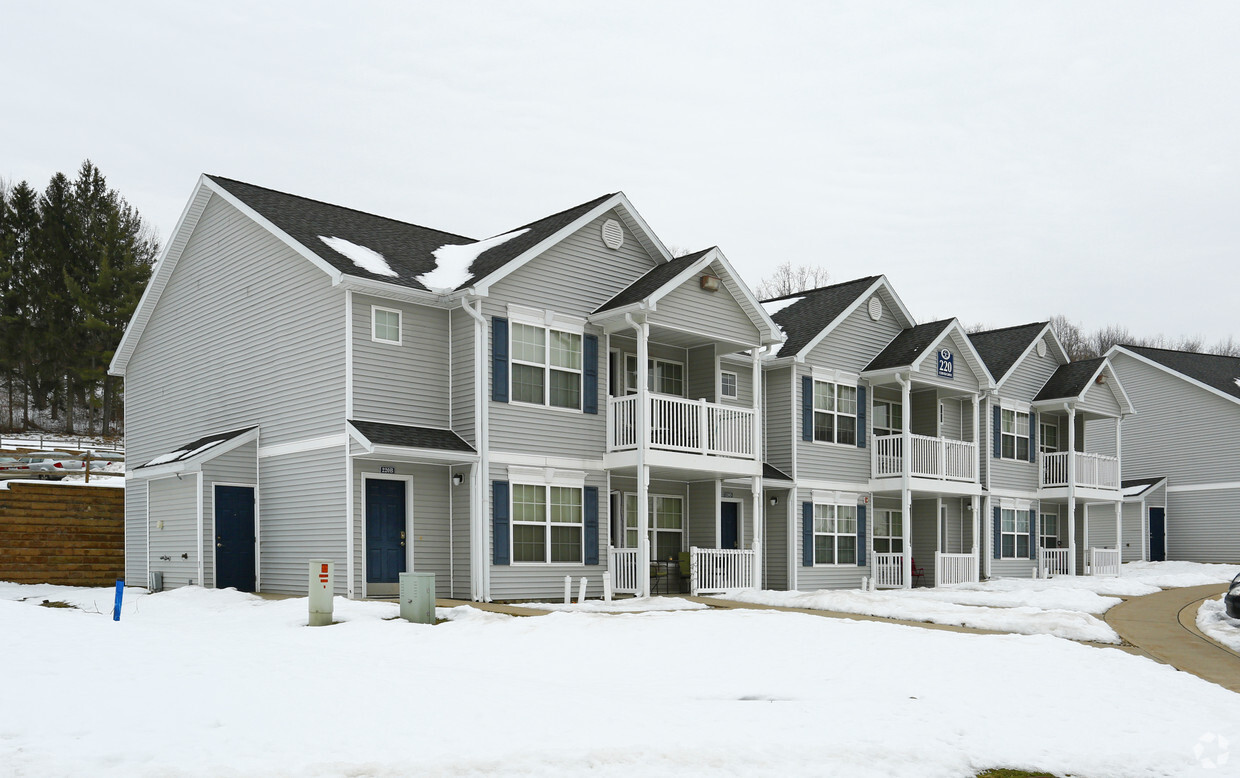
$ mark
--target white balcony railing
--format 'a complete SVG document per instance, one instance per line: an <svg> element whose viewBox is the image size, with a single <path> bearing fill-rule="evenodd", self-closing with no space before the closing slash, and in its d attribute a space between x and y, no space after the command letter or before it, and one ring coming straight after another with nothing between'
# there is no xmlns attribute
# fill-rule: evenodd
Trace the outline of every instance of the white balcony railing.
<svg viewBox="0 0 1240 778"><path fill-rule="evenodd" d="M1119 549L1096 548L1090 547L1090 556L1089 574L1095 576L1107 576L1116 577L1120 575L1121 556Z"/></svg>
<svg viewBox="0 0 1240 778"><path fill-rule="evenodd" d="M608 567L612 585L612 592L619 593L640 594L641 586L639 575L639 549L616 548L608 546Z"/></svg>
<svg viewBox="0 0 1240 778"><path fill-rule="evenodd" d="M1076 462L1076 486L1104 489L1118 489L1120 476L1119 460L1115 457L1091 453L1075 452ZM1060 487L1068 485L1068 457L1071 452L1040 453L1040 486L1045 487Z"/></svg>
<svg viewBox="0 0 1240 778"><path fill-rule="evenodd" d="M974 554L950 554L935 551L935 586L963 583L975 583L979 581L977 558Z"/></svg>
<svg viewBox="0 0 1240 778"><path fill-rule="evenodd" d="M1055 575L1068 575L1070 571L1069 556L1069 549L1050 549L1039 547L1038 552L1038 574L1040 578L1048 578Z"/></svg>
<svg viewBox="0 0 1240 778"><path fill-rule="evenodd" d="M973 442L911 434L910 476L961 481L977 481L977 446ZM903 475L902 435L888 435L874 437L872 469L875 477L889 477Z"/></svg>
<svg viewBox="0 0 1240 778"><path fill-rule="evenodd" d="M690 574L691 596L697 596L702 594L721 593L731 590L757 587L757 552L751 549L712 549L692 547L690 551Z"/></svg>
<svg viewBox="0 0 1240 778"><path fill-rule="evenodd" d="M717 456L752 458L756 457L755 432L756 412L751 408L738 408L700 400L692 401L676 397L647 394L647 416L650 433L648 442L649 448ZM636 448L638 444L637 423L638 395L608 398L608 451L621 451Z"/></svg>
<svg viewBox="0 0 1240 778"><path fill-rule="evenodd" d="M874 575L873 579L875 588L901 588L903 584L903 553L875 553L873 555Z"/></svg>

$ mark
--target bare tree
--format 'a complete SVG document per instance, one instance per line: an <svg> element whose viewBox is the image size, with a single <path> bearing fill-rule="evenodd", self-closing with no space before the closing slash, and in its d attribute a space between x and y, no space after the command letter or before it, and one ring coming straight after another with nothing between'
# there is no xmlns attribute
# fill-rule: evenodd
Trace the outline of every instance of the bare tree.
<svg viewBox="0 0 1240 778"><path fill-rule="evenodd" d="M1072 361L1089 358L1096 355L1091 346L1091 336L1086 335L1079 324L1071 321L1061 313L1050 317L1049 321L1052 329Z"/></svg>
<svg viewBox="0 0 1240 778"><path fill-rule="evenodd" d="M815 265L803 265L793 266L790 260L778 266L773 274L762 279L755 289L758 299L771 299L817 288L825 285L830 276L826 269Z"/></svg>

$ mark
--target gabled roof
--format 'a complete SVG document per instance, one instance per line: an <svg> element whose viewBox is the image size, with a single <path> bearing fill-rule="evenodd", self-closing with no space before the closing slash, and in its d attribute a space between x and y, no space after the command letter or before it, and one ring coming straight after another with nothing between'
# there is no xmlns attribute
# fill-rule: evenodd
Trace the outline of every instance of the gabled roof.
<svg viewBox="0 0 1240 778"><path fill-rule="evenodd" d="M1053 374L1035 397L1034 402L1058 399L1068 399L1080 397L1090 386L1107 360L1104 356L1061 365Z"/></svg>
<svg viewBox="0 0 1240 778"><path fill-rule="evenodd" d="M1121 493L1125 498L1136 497L1144 494L1160 484L1166 481L1166 476L1161 477L1157 477L1137 479L1129 479L1121 481Z"/></svg>
<svg viewBox="0 0 1240 778"><path fill-rule="evenodd" d="M1240 402L1240 358L1234 357L1129 345L1118 345L1109 350L1108 355L1121 351L1162 368L1166 372L1172 373L1234 401Z"/></svg>
<svg viewBox="0 0 1240 778"><path fill-rule="evenodd" d="M1056 350L1062 362L1067 362L1069 358L1048 322L1037 322L1004 328L972 333L968 336L990 372L996 379L996 384L1001 386L1023 358L1035 348L1038 340L1044 337L1048 340L1050 347Z"/></svg>
<svg viewBox="0 0 1240 778"><path fill-rule="evenodd" d="M884 276L871 276L842 283L795 293L763 301L763 307L788 338L776 357L802 356L816 345L840 322L882 285L886 286L904 319L904 323L911 326L913 319L888 284Z"/></svg>
<svg viewBox="0 0 1240 778"><path fill-rule="evenodd" d="M764 461L763 466L763 479L770 481L779 481L794 482L795 479L772 465Z"/></svg>
<svg viewBox="0 0 1240 778"><path fill-rule="evenodd" d="M163 466L194 464L209 460L257 437L257 427L252 427L204 436L176 448L135 467L134 472L157 468L180 471L185 467L170 468Z"/></svg>
<svg viewBox="0 0 1240 778"><path fill-rule="evenodd" d="M374 445L475 453L475 449L453 431L443 429L356 420L350 419L348 423L370 443Z"/></svg>
<svg viewBox="0 0 1240 778"><path fill-rule="evenodd" d="M596 309L594 313L599 313L639 302L651 294L672 283L679 275L712 250L714 247L676 258L668 262L658 265Z"/></svg>
<svg viewBox="0 0 1240 778"><path fill-rule="evenodd" d="M917 325L898 334L862 371L887 370L913 366L928 349L936 344L941 336L955 320L949 319Z"/></svg>

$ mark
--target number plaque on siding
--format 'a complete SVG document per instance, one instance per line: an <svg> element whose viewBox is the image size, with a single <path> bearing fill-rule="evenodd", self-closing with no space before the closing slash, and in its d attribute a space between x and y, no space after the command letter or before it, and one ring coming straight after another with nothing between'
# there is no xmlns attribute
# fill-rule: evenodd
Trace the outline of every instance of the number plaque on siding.
<svg viewBox="0 0 1240 778"><path fill-rule="evenodd" d="M949 379L954 378L954 355L949 349L940 349L938 356L938 375Z"/></svg>
<svg viewBox="0 0 1240 778"><path fill-rule="evenodd" d="M395 474L395 467L391 466L380 466L380 474Z"/></svg>

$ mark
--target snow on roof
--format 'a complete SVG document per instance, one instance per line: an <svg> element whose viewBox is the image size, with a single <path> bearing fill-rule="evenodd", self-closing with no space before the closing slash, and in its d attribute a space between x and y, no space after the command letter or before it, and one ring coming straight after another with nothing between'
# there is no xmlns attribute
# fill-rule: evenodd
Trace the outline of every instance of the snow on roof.
<svg viewBox="0 0 1240 778"><path fill-rule="evenodd" d="M1238 387L1240 387L1240 377L1236 377L1238 378L1234 379L1235 382Z"/></svg>
<svg viewBox="0 0 1240 778"><path fill-rule="evenodd" d="M163 454L158 456L141 466L143 467L149 467L190 458L206 451L224 442L228 438L218 438L210 441L194 449L181 449Z"/></svg>
<svg viewBox="0 0 1240 778"><path fill-rule="evenodd" d="M451 292L470 278L469 268L478 256L489 249L503 244L528 232L528 227L469 244L446 244L432 252L437 262L435 269L419 277L423 285L434 292Z"/></svg>
<svg viewBox="0 0 1240 778"><path fill-rule="evenodd" d="M334 236L330 237L319 235L319 239L330 248L349 259L360 268L374 274L395 277L399 275L390 267L383 255L368 248Z"/></svg>
<svg viewBox="0 0 1240 778"><path fill-rule="evenodd" d="M768 302L762 302L761 305L768 315L772 315L781 310L804 299L804 296L790 297Z"/></svg>

